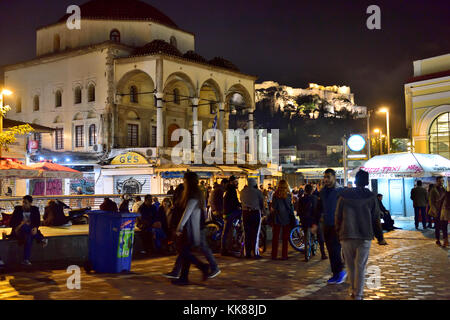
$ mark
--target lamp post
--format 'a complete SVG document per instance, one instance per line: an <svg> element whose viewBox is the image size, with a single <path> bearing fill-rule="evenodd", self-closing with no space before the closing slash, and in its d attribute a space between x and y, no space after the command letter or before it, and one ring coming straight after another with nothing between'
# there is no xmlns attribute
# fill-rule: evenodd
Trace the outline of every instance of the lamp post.
<svg viewBox="0 0 450 320"><path fill-rule="evenodd" d="M387 137L387 152L389 155L390 151L390 133L389 116L389 109L387 108L381 108L379 111L379 112L384 113L386 113L386 119Z"/></svg>
<svg viewBox="0 0 450 320"><path fill-rule="evenodd" d="M378 133L379 135L379 150L381 156L383 152L382 151L382 130L377 128L375 130L374 128L374 133Z"/></svg>
<svg viewBox="0 0 450 320"><path fill-rule="evenodd" d="M0 135L3 131L3 122L4 108L3 104L4 98L4 96L8 96L12 94L12 93L10 90L4 89L0 92ZM0 159L2 156L2 148L0 145ZM6 105L5 107L7 107Z"/></svg>
<svg viewBox="0 0 450 320"><path fill-rule="evenodd" d="M371 157L371 146L370 129L370 116L373 111L374 110L368 110L367 113L367 130L368 148L368 159L372 158Z"/></svg>

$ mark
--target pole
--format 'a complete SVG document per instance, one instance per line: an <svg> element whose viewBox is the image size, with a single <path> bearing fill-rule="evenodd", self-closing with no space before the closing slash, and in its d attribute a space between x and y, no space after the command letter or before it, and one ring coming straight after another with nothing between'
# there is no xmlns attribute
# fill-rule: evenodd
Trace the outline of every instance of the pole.
<svg viewBox="0 0 450 320"><path fill-rule="evenodd" d="M387 111L386 114L387 130L387 152L389 155L390 151L390 134L389 117L389 111Z"/></svg>
<svg viewBox="0 0 450 320"><path fill-rule="evenodd" d="M383 154L382 149L382 132L380 129L379 134L379 145L380 155L381 155Z"/></svg>
<svg viewBox="0 0 450 320"><path fill-rule="evenodd" d="M348 185L347 184L347 140L345 136L342 138L343 144L343 158L344 176L344 186Z"/></svg>
<svg viewBox="0 0 450 320"><path fill-rule="evenodd" d="M368 109L367 120L367 131L368 147L368 159L372 158L371 157L371 147L370 130L370 115L371 111L369 110Z"/></svg>

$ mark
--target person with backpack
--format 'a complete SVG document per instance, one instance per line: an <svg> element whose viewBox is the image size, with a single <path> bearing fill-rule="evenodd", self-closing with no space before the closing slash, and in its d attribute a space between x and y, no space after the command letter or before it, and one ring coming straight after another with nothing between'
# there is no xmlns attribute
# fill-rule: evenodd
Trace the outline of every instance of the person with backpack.
<svg viewBox="0 0 450 320"><path fill-rule="evenodd" d="M299 199L297 209L298 215L300 219L301 225L303 229L304 235L305 251L304 249L305 257L305 261L309 261L308 250L309 239L311 235L311 229L313 224L318 225L317 230L317 236L321 254L322 261L328 258L325 252L324 241L322 231L319 225L320 221L320 216L318 216L318 200L317 196L313 195L313 186L310 184L306 184L304 191L304 196Z"/></svg>

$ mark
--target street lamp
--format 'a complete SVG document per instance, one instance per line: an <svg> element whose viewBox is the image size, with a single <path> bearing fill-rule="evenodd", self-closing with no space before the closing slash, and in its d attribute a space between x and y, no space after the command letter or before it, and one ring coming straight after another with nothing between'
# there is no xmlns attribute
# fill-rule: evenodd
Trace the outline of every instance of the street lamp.
<svg viewBox="0 0 450 320"><path fill-rule="evenodd" d="M390 134L389 117L389 109L385 107L379 110L380 113L386 113L386 118L387 136L387 152L389 155L390 151Z"/></svg>
<svg viewBox="0 0 450 320"><path fill-rule="evenodd" d="M8 96L12 95L12 91L11 91L7 89L3 89L0 93L0 135L3 131L3 122L4 108L3 104L4 98L4 96ZM2 149L0 145L0 159L2 156Z"/></svg>
<svg viewBox="0 0 450 320"><path fill-rule="evenodd" d="M374 133L378 133L379 135L379 146L380 156L382 153L382 130L377 128L375 130L374 128Z"/></svg>

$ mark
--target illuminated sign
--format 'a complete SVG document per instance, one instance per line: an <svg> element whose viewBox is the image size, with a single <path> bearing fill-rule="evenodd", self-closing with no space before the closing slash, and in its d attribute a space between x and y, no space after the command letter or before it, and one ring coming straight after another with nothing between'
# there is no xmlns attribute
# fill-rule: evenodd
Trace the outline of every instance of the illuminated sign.
<svg viewBox="0 0 450 320"><path fill-rule="evenodd" d="M112 165L122 165L141 164L148 164L148 162L145 157L137 153L133 152L128 152L128 153L120 155L115 157L111 162Z"/></svg>
<svg viewBox="0 0 450 320"><path fill-rule="evenodd" d="M357 152L363 150L365 146L366 142L364 138L360 135L356 134L351 136L350 137L347 142L347 144L350 150L353 151Z"/></svg>

